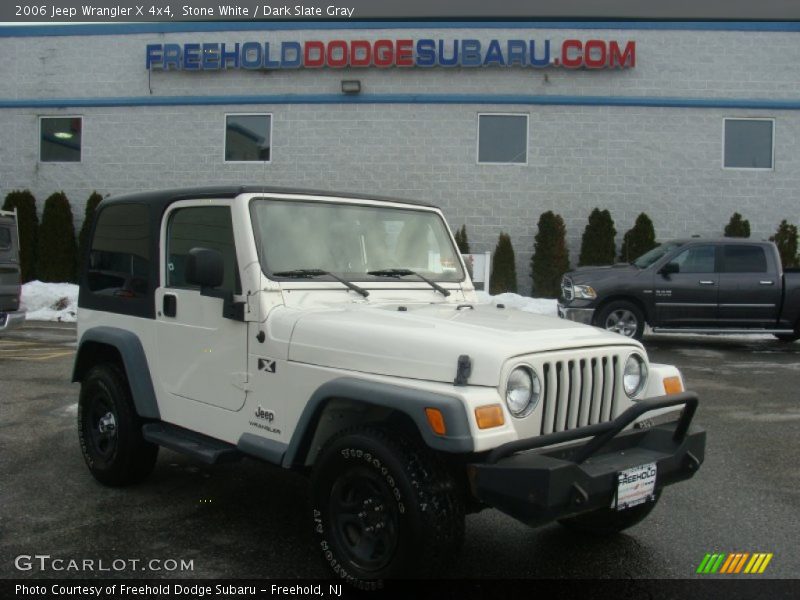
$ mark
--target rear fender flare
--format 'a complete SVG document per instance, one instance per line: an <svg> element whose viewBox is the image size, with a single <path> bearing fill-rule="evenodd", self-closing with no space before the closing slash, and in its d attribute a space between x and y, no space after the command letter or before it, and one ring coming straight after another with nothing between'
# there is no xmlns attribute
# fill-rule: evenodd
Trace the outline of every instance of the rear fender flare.
<svg viewBox="0 0 800 600"><path fill-rule="evenodd" d="M127 377L137 414L142 418L160 419L160 413L145 352L138 336L130 331L107 326L97 326L89 329L83 333L79 342L74 364L72 378L72 382L81 382L93 365L103 361L94 360L96 351L104 346L115 349L118 353Z"/></svg>

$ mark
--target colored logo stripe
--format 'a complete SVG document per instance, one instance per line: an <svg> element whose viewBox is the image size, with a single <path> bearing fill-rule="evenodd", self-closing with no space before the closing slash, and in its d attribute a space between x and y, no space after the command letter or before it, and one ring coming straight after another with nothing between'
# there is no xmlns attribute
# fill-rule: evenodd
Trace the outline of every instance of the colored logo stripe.
<svg viewBox="0 0 800 600"><path fill-rule="evenodd" d="M700 574L737 574L741 573L748 574L760 574L765 572L767 566L773 557L773 553L740 553L706 553L696 572Z"/></svg>
<svg viewBox="0 0 800 600"><path fill-rule="evenodd" d="M754 554L752 559L745 569L744 573L763 573L773 556L773 553L761 553L757 554Z"/></svg>

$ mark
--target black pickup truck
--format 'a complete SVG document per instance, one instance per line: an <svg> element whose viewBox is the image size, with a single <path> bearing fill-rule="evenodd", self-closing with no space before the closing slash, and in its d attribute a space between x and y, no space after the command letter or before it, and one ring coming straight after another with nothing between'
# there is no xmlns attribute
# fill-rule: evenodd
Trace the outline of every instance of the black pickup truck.
<svg viewBox="0 0 800 600"><path fill-rule="evenodd" d="M715 239L691 239L667 241L629 264L579 268L564 275L558 309L560 317L598 326L638 340L643 336L645 322L656 332L719 333L770 333L785 341L800 340L800 271L783 271L779 254L774 244L733 238Z"/></svg>
<svg viewBox="0 0 800 600"><path fill-rule="evenodd" d="M22 325L25 320L25 314L20 308L20 271L16 217L16 212L0 211L0 333L8 329Z"/></svg>

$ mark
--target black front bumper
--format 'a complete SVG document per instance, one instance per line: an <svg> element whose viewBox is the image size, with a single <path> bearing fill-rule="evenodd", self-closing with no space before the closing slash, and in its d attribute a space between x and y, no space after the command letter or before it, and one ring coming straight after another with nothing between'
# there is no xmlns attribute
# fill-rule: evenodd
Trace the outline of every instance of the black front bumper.
<svg viewBox="0 0 800 600"><path fill-rule="evenodd" d="M609 422L509 443L492 450L481 463L472 464L469 469L472 492L477 499L528 524L536 525L600 508L610 508L616 494L618 473L623 470L650 463L657 464L656 494L665 486L693 477L704 460L705 431L690 424L699 400L694 393L683 393L638 402L615 419ZM683 409L678 420L649 428L623 430L646 412L681 405Z"/></svg>

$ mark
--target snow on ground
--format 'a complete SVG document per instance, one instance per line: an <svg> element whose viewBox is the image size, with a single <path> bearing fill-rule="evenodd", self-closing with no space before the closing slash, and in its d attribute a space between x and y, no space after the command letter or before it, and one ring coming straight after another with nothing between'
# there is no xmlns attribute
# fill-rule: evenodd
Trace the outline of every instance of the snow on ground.
<svg viewBox="0 0 800 600"><path fill-rule="evenodd" d="M505 293L493 296L483 291L477 291L480 304L503 304L508 308L515 308L523 311L553 316L557 316L557 300L553 299L536 298L526 297L511 293Z"/></svg>
<svg viewBox="0 0 800 600"><path fill-rule="evenodd" d="M22 308L27 311L26 320L76 322L77 310L78 286L73 284L63 283L46 283L39 281L26 282L22 287Z"/></svg>

